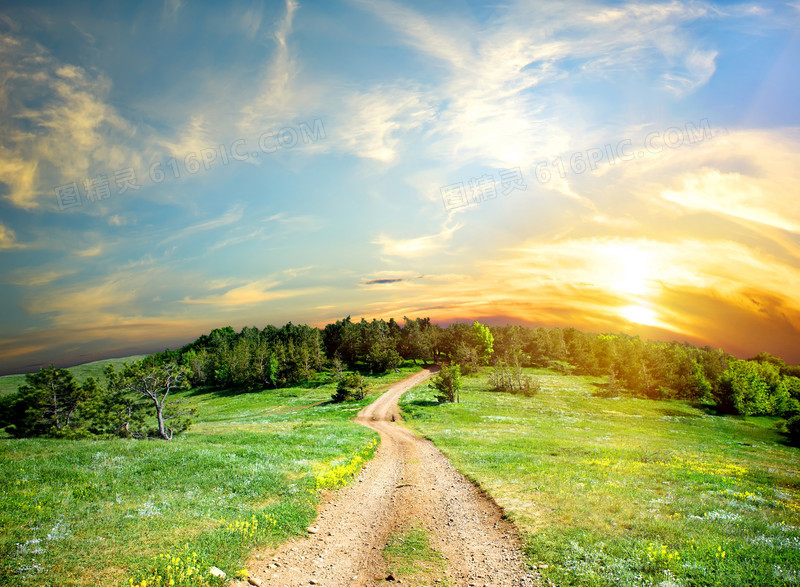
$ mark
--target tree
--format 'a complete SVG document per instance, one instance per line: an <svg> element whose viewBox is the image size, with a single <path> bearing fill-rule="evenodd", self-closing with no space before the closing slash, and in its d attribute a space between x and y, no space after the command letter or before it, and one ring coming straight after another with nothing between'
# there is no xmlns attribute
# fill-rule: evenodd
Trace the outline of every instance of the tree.
<svg viewBox="0 0 800 587"><path fill-rule="evenodd" d="M495 391L514 393L520 393L529 397L535 395L540 389L538 382L532 380L530 376L524 374L520 360L521 353L512 351L505 354L503 359L498 360L489 377L489 383Z"/></svg>
<svg viewBox="0 0 800 587"><path fill-rule="evenodd" d="M483 365L488 365L493 352L493 346L494 338L489 328L475 320L472 326L473 337L476 345L479 358Z"/></svg>
<svg viewBox="0 0 800 587"><path fill-rule="evenodd" d="M441 368L439 372L432 380L433 385L438 392L436 398L440 403L447 402L454 402L458 403L460 400L460 392L462 385L460 370L458 365L450 366L446 365Z"/></svg>
<svg viewBox="0 0 800 587"><path fill-rule="evenodd" d="M409 359L413 360L415 364L418 359L424 363L430 358L432 362L434 358L434 348L431 336L430 318L411 320L407 317L404 317L405 325L402 331L402 335L400 343L401 355L404 359Z"/></svg>
<svg viewBox="0 0 800 587"><path fill-rule="evenodd" d="M340 379L337 385L337 390L332 396L332 400L337 403L350 400L360 400L365 397L368 389L368 384L364 377L358 373L350 373Z"/></svg>
<svg viewBox="0 0 800 587"><path fill-rule="evenodd" d="M95 434L109 434L124 437L142 438L146 436L145 421L149 407L144 398L140 397L129 392L125 387L122 373L116 371L112 365L108 365L104 371L106 382L106 387L98 387L98 391L85 404L83 410L88 421L89 430Z"/></svg>
<svg viewBox="0 0 800 587"><path fill-rule="evenodd" d="M9 425L6 431L17 437L46 435L60 432L74 426L76 416L81 405L97 387L93 379L83 385L78 384L68 369L57 369L52 365L47 368L42 368L36 373L26 375L26 384L19 388L18 394L9 409Z"/></svg>
<svg viewBox="0 0 800 587"><path fill-rule="evenodd" d="M729 364L728 368L722 375L720 382L719 390L716 395L718 405L723 412L745 415L768 415L773 413L775 406L775 400L773 390L777 386L779 369L774 365L769 363L759 363L741 360L734 360Z"/></svg>
<svg viewBox="0 0 800 587"><path fill-rule="evenodd" d="M391 341L387 340L379 340L372 344L367 353L365 360L367 366L371 373L381 373L399 366L401 362L401 358Z"/></svg>
<svg viewBox="0 0 800 587"><path fill-rule="evenodd" d="M121 384L124 390L132 392L150 400L155 408L158 434L162 439L171 440L175 432L180 432L188 428L189 421L182 417L187 413L170 413L166 410L168 397L171 392L186 388L189 372L187 368L174 363L167 363L163 365L147 365L145 359L130 365L126 364L123 373L123 379ZM171 426L165 425L168 419L177 419L176 423Z"/></svg>

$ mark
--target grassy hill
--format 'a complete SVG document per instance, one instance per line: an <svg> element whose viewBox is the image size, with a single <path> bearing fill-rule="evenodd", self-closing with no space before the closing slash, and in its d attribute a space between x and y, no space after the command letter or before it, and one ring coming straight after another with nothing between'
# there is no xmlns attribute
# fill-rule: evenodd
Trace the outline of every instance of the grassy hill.
<svg viewBox="0 0 800 587"><path fill-rule="evenodd" d="M102 381L103 377L103 371L108 364L113 365L119 369L125 363L131 363L145 357L147 355L136 355L127 357L101 360L84 364L69 368L78 382L84 382L87 378L92 377ZM16 392L20 386L25 384L25 374L15 374L13 375L0 376L0 396L10 393Z"/></svg>
<svg viewBox="0 0 800 587"><path fill-rule="evenodd" d="M534 398L491 392L484 376L466 378L460 404L439 405L426 385L408 392L400 402L410 426L433 441L467 475L488 491L522 529L529 559L556 585L787 585L800 583L800 450L785 445L775 426L775 418L718 417L686 402L596 397L598 378L559 375L546 370L528 370L543 388Z"/></svg>
<svg viewBox="0 0 800 587"><path fill-rule="evenodd" d="M15 439L0 439L0 475L4 488L0 496L0 585L129 585L131 579L153 585L159 576L165 586L173 579L176 585L208 585L207 569L214 564L234 576L255 543L274 543L304 531L313 518L319 496L318 479L328 485L342 482L350 472L347 464L357 455L370 456L378 434L348 420L376 394L360 402L336 405L328 402L335 385L322 378L299 387L250 393L196 390L179 393L177 397L199 412L194 427L172 441ZM419 369L414 367L369 380L376 390ZM75 371L86 377L102 367L93 363Z"/></svg>

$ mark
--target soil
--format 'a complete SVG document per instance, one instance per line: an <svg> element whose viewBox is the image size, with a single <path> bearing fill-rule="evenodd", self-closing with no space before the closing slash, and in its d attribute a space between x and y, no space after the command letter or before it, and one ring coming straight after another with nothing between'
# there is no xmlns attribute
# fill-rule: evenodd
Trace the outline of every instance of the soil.
<svg viewBox="0 0 800 587"><path fill-rule="evenodd" d="M324 497L318 517L306 537L292 540L275 549L256 552L247 565L253 584L282 586L321 585L328 587L370 586L379 584L526 587L538 584L535 575L526 571L517 530L503 515L502 510L478 488L460 474L431 442L416 435L402 425L397 402L402 394L435 373L434 367L415 374L393 385L378 399L359 413L355 421L379 432L381 443L374 457L350 485ZM445 567L435 576L399 576L388 565L382 553L390 536L412 527L426 530L430 546L442 555ZM240 582L233 585L244 587L248 583Z"/></svg>

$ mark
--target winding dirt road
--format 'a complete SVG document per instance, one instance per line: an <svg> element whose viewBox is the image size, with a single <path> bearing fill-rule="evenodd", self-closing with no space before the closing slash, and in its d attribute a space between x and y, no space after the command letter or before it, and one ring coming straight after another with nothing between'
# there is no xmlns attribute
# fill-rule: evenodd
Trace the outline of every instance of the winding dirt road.
<svg viewBox="0 0 800 587"><path fill-rule="evenodd" d="M535 585L535 579L525 572L518 537L512 524L503 519L501 510L451 466L447 458L427 440L421 438L396 422L400 420L398 401L402 394L431 376L436 369L426 369L395 384L373 403L358 414L356 421L379 432L381 443L375 455L351 485L329 496L307 538L292 540L274 551L256 553L248 565L254 584L282 586L321 585L328 587L344 587L376 585L394 581L415 586L421 578L390 576L383 550L391 533L414 527L427 530L430 546L442 555L446 565L439 578L424 577L433 584L465 586L517 587Z"/></svg>

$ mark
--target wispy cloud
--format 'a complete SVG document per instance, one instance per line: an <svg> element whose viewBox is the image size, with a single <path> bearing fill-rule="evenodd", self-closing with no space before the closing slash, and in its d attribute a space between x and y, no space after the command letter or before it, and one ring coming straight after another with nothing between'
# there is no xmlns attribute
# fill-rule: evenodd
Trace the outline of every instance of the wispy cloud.
<svg viewBox="0 0 800 587"><path fill-rule="evenodd" d="M268 129L273 125L293 119L298 107L298 101L302 100L302 93L295 85L298 68L289 48L289 37L292 31L294 18L299 6L297 0L286 0L284 17L276 26L273 35L275 47L261 73L261 80L256 86L255 97L241 108L241 116L238 126L240 133L249 134L255 129L262 131Z"/></svg>
<svg viewBox="0 0 800 587"><path fill-rule="evenodd" d="M25 245L18 242L14 231L8 227L1 223L0 224L0 250L7 250L25 248Z"/></svg>
<svg viewBox="0 0 800 587"><path fill-rule="evenodd" d="M6 277L6 282L14 285L26 287L34 287L48 285L62 278L76 273L75 269L63 269L59 270L53 269L25 269L15 271Z"/></svg>
<svg viewBox="0 0 800 587"><path fill-rule="evenodd" d="M251 282L229 289L223 293L195 298L187 297L183 299L183 304L198 304L215 306L221 309L235 309L241 307L304 295L308 295L320 291L320 288L289 289L279 289L282 282L265 279Z"/></svg>
<svg viewBox="0 0 800 587"><path fill-rule="evenodd" d="M439 251L452 239L455 232L459 230L463 225L459 224L454 224L456 225L443 227L441 231L435 234L412 238L405 239L399 238L393 238L386 235L380 235L372 242L381 248L381 253L388 256L407 258L414 258L427 256Z"/></svg>
<svg viewBox="0 0 800 587"><path fill-rule="evenodd" d="M187 237L198 233L212 230L231 225L240 222L244 215L244 207L237 203L218 218L213 219L189 226L177 231L168 237L162 240L158 245L164 245Z"/></svg>

